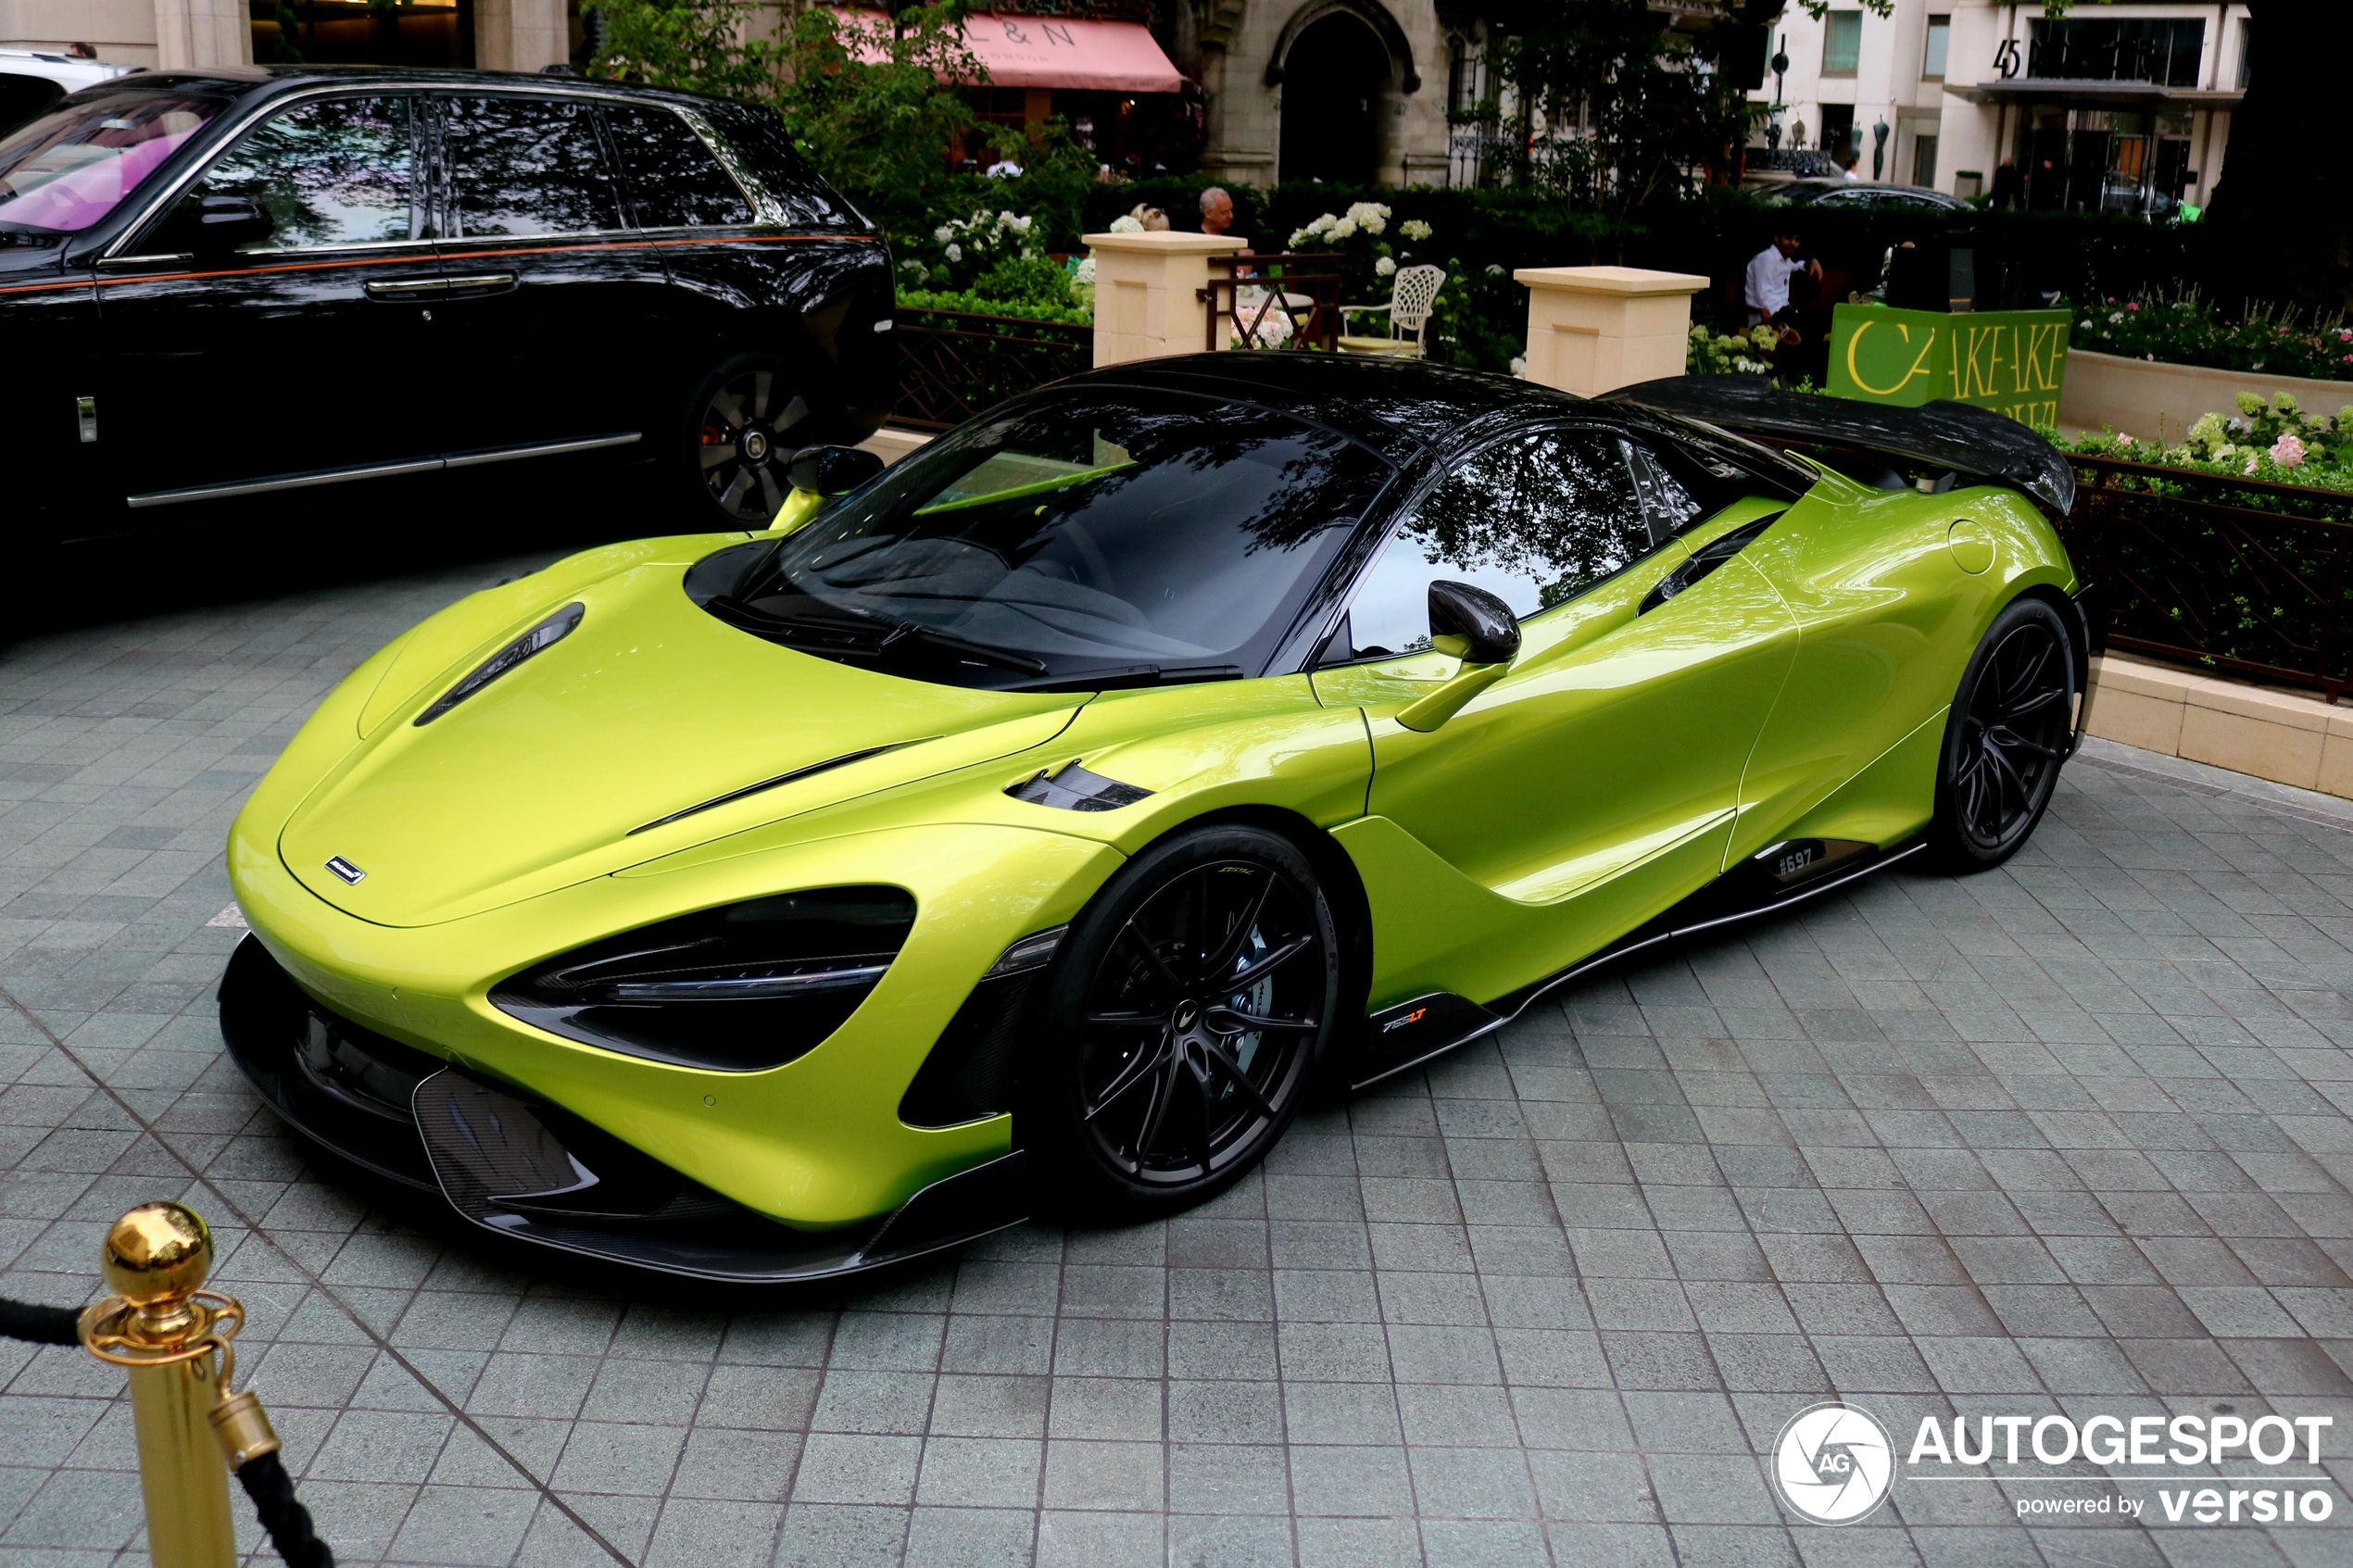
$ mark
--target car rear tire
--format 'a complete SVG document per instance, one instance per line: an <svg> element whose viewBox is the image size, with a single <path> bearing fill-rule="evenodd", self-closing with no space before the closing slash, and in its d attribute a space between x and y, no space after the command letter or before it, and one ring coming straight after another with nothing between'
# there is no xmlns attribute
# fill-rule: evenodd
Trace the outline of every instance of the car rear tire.
<svg viewBox="0 0 2353 1568"><path fill-rule="evenodd" d="M698 383L688 402L681 460L693 495L718 519L715 527L763 529L770 525L791 486L786 471L794 452L811 440L816 428L811 403L798 389L786 361L774 355L739 354L722 360Z"/></svg>
<svg viewBox="0 0 2353 1568"><path fill-rule="evenodd" d="M2076 661L2066 624L2056 608L2041 597L2021 597L2004 608L1984 636L1963 675L1948 721L1939 774L1931 845L1940 860L1952 872L1967 874L2001 865L2024 845L2045 812L2071 744L2079 690Z"/></svg>
<svg viewBox="0 0 2353 1568"><path fill-rule="evenodd" d="M1041 1202L1080 1217L1143 1219L1192 1205L1228 1186L1265 1157L1315 1086L1338 1025L1342 992L1341 940L1333 903L1306 857L1284 836L1254 826L1219 825L1182 831L1136 857L1088 906L1058 953L1038 1044L1024 1068L1018 1137L1038 1171Z"/></svg>

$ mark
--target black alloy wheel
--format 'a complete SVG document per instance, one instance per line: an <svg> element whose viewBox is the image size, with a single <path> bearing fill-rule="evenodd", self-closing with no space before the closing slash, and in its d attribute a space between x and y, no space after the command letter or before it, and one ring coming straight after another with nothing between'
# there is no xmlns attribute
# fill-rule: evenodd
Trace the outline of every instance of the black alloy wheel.
<svg viewBox="0 0 2353 1568"><path fill-rule="evenodd" d="M1332 907L1307 859L1285 838L1255 827L1214 827L1174 835L1129 864L1076 924L1051 987L1045 1047L1029 1070L1031 1119L1022 1135L1061 1189L1049 1193L1086 1211L1139 1217L1196 1202L1231 1183L1259 1160L1294 1117L1314 1085L1340 1009L1340 942Z"/></svg>
<svg viewBox="0 0 2353 1568"><path fill-rule="evenodd" d="M2071 748L2079 685L2072 645L2057 610L2041 598L2020 598L2004 609L1980 645L1963 678L1948 723L1939 783L1934 835L1947 866L1961 872L1992 868L2011 857L2032 834L2053 797L2059 771Z"/></svg>
<svg viewBox="0 0 2353 1568"><path fill-rule="evenodd" d="M742 356L724 362L705 379L693 399L689 432L695 475L701 489L731 526L763 529L771 524L791 487L787 472L794 453L802 444L811 411L807 399L792 391L789 377L780 362L766 357Z"/></svg>

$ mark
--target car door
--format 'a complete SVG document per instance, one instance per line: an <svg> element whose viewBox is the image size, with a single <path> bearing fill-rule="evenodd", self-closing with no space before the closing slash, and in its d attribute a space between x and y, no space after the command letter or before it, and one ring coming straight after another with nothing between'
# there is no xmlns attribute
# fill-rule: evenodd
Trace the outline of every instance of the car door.
<svg viewBox="0 0 2353 1568"><path fill-rule="evenodd" d="M447 221L440 247L447 285L442 313L452 338L449 450L453 465L637 444L647 429L647 372L661 347L669 286L658 249L646 245L624 218L619 183L593 100L561 94L453 94L436 95L443 124Z"/></svg>
<svg viewBox="0 0 2353 1568"><path fill-rule="evenodd" d="M1790 667L1796 621L1771 585L1737 556L1738 544L1785 503L1762 499L1718 509L1714 519L1652 450L1610 429L1589 427L1515 433L1467 457L1417 500L1375 559L1315 678L1319 697L1361 705L1374 737L1370 813L1393 822L1469 883L1502 900L1478 939L1480 1001L1553 972L1623 933L1718 874L1746 759ZM1523 647L1507 674L1437 730L1419 734L1398 723L1397 711L1454 672L1455 660L1428 650L1428 585L1442 578L1495 592L1522 618ZM1727 546L1697 560L1679 533Z"/></svg>
<svg viewBox="0 0 2353 1568"><path fill-rule="evenodd" d="M107 354L105 409L111 483L150 524L168 504L436 468L430 307L440 275L430 235L416 99L399 93L350 93L308 99L272 112L229 144L120 254L102 263L98 295ZM271 232L221 254L204 253L195 222L208 202L252 202L270 216Z"/></svg>

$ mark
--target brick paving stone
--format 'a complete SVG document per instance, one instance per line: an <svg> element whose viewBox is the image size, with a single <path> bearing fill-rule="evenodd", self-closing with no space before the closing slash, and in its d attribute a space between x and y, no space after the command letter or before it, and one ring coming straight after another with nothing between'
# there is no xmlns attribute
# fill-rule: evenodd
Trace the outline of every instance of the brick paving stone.
<svg viewBox="0 0 2353 1568"><path fill-rule="evenodd" d="M1909 1480L1861 1527L1824 1531L1783 1508L1768 1453L1790 1415L1828 1398L1869 1408L1906 1445L1920 1421L2010 1414L2331 1416L2319 1470L2341 1499L2353 1446L2353 806L2097 742L2071 765L2037 840L2007 869L1966 881L1898 872L1779 921L1560 992L1505 1031L1416 1074L1305 1115L1260 1172L1202 1210L1154 1225L1073 1232L1027 1225L922 1267L824 1291L755 1298L600 1282L377 1205L275 1123L220 1053L210 989L239 933L218 852L237 804L314 702L370 651L443 602L540 563L540 556L319 586L57 632L0 647L0 1292L51 1302L85 1300L103 1225L137 1200L182 1198L215 1223L220 1283L249 1306L242 1361L271 1406L320 1528L346 1564L1320 1564L2344 1562L2347 1521L2217 1529L2100 1517L2020 1520L2018 1497L2156 1492L2076 1460L2070 1485ZM116 1376L72 1353L0 1343L0 1561L48 1564L144 1562L128 1411Z"/></svg>

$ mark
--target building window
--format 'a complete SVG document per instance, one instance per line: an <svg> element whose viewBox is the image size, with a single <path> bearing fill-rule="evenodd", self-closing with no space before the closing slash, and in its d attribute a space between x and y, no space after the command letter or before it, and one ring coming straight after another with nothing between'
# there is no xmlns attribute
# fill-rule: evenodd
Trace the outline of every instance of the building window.
<svg viewBox="0 0 2353 1568"><path fill-rule="evenodd" d="M2074 18L2058 20L2032 19L2028 76L2042 79L2130 82L2194 89L2198 83L2204 40L2204 20L2133 19L2114 20Z"/></svg>
<svg viewBox="0 0 2353 1568"><path fill-rule="evenodd" d="M1916 138L1911 183L1917 186L1933 188L1936 183L1939 137L1932 135L1922 135Z"/></svg>
<svg viewBox="0 0 2353 1568"><path fill-rule="evenodd" d="M1946 74L1949 45L1951 19L1949 14L1931 14L1928 19L1922 76L1928 79L1943 79Z"/></svg>
<svg viewBox="0 0 2353 1568"><path fill-rule="evenodd" d="M2251 19L2241 20L2239 31L2239 47L2237 66L2237 88L2243 92L2248 89L2251 73Z"/></svg>
<svg viewBox="0 0 2353 1568"><path fill-rule="evenodd" d="M1831 11L1825 19L1824 45L1822 71L1825 75L1854 76L1858 67L1863 14L1860 10Z"/></svg>

